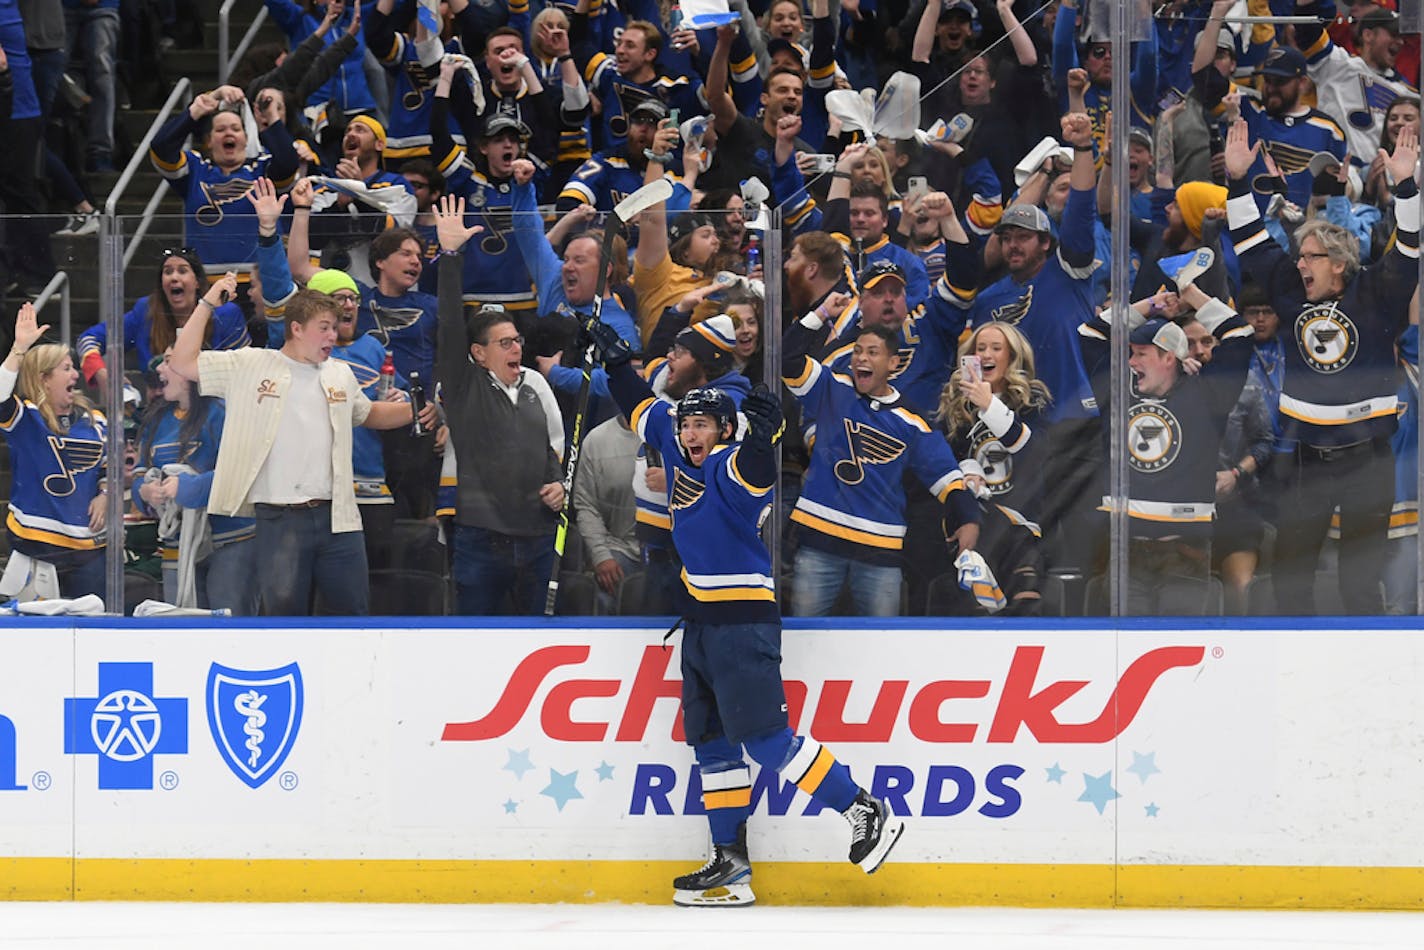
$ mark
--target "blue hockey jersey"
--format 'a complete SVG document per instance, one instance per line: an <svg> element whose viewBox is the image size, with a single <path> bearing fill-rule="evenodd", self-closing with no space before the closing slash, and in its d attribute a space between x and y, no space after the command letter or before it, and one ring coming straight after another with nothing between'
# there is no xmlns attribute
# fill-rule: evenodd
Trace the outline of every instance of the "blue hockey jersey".
<svg viewBox="0 0 1424 950"><path fill-rule="evenodd" d="M99 411L77 419L66 434L50 430L36 405L13 395L0 402L0 429L8 442L13 472L6 525L13 549L42 560L58 551L88 551L105 547L105 534L94 534L89 527L89 505L99 492L99 483L105 473L106 418Z"/></svg>

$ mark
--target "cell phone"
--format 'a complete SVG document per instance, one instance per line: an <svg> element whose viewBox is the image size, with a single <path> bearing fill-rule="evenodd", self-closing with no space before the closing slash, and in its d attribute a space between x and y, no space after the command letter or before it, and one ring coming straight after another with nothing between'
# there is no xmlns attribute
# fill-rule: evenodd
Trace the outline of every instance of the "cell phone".
<svg viewBox="0 0 1424 950"><path fill-rule="evenodd" d="M822 154L818 153L809 155L811 171L818 174L830 172L834 171L837 161L836 156L829 154Z"/></svg>
<svg viewBox="0 0 1424 950"><path fill-rule="evenodd" d="M676 128L679 126L680 109L676 108L669 108L669 120L671 123L671 127Z"/></svg>
<svg viewBox="0 0 1424 950"><path fill-rule="evenodd" d="M911 198L922 197L929 193L929 185L926 177L915 176L909 178L906 198Z"/></svg>
<svg viewBox="0 0 1424 950"><path fill-rule="evenodd" d="M1183 93L1174 87L1170 87L1158 102L1158 110L1159 114L1176 105L1184 101L1184 97Z"/></svg>
<svg viewBox="0 0 1424 950"><path fill-rule="evenodd" d="M962 377L965 381L980 383L983 379L980 358L976 355L966 355L961 358L960 364Z"/></svg>

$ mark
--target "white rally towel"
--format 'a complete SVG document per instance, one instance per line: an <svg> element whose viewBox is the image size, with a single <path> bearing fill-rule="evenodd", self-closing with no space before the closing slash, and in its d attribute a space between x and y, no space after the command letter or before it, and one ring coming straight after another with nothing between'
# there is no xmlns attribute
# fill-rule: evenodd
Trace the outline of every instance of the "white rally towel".
<svg viewBox="0 0 1424 950"><path fill-rule="evenodd" d="M20 615L57 616L61 615L76 616L96 616L104 614L104 601L93 593L74 599L39 600L19 603L16 609Z"/></svg>
<svg viewBox="0 0 1424 950"><path fill-rule="evenodd" d="M479 77L474 61L467 55L456 53L446 53L443 61L455 64L458 68L465 71L474 105L474 111L476 115L482 114L485 109L484 87Z"/></svg>
<svg viewBox="0 0 1424 950"><path fill-rule="evenodd" d="M679 4L682 14L682 27L691 30L708 29L739 22L741 18L739 13L730 11L728 0L684 0Z"/></svg>
<svg viewBox="0 0 1424 950"><path fill-rule="evenodd" d="M439 11L439 0L419 0L417 11L417 24L425 30L417 30L415 44L418 60L421 66L428 68L441 61L444 50L440 39L441 33L441 19Z"/></svg>
<svg viewBox="0 0 1424 950"><path fill-rule="evenodd" d="M231 610L227 608L209 609L180 607L161 601L146 599L138 604L134 609L133 617L231 617Z"/></svg>
<svg viewBox="0 0 1424 950"><path fill-rule="evenodd" d="M978 603L991 613L998 612L1006 606L1006 599L986 561L975 551L964 551L955 559L955 566L958 572L959 587L972 593Z"/></svg>
<svg viewBox="0 0 1424 950"><path fill-rule="evenodd" d="M858 93L848 90L832 90L826 94L826 110L841 121L844 130L863 132L867 137L882 136L896 140L915 139L921 117L920 98L921 83L918 77L904 72L896 72L887 81L877 97L873 89L866 89Z"/></svg>
<svg viewBox="0 0 1424 950"><path fill-rule="evenodd" d="M362 181L322 176L312 176L310 180L314 186L325 186L325 190L318 191L313 200L313 212L319 212L333 205L340 194L345 194L366 205L391 215L397 227L409 227L413 224L417 210L417 200L414 194L403 187L396 186L377 188L370 188Z"/></svg>

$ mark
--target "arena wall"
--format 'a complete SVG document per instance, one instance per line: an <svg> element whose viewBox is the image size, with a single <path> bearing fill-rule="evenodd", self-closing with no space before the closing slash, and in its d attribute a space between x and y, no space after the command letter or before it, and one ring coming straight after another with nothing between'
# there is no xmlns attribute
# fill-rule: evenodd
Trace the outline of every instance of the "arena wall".
<svg viewBox="0 0 1424 950"><path fill-rule="evenodd" d="M695 769L677 717L678 637L662 643L664 628L607 621L469 627L449 622L382 620L380 628L311 620L156 626L152 621L40 619L0 629L0 890L10 899L146 900L668 902L671 876L702 863L706 844ZM1070 621L1047 623L787 622L783 668L792 723L822 740L907 820L907 833L889 862L871 878L846 862L846 824L770 773L757 777L750 842L762 903L1181 907L1424 908L1424 825L1418 801L1424 782L1424 648L1415 621Z"/></svg>

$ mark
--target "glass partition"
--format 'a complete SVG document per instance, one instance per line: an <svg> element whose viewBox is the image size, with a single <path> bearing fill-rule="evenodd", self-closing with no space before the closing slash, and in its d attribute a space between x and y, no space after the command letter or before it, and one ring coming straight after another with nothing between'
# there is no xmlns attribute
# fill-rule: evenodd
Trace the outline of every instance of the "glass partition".
<svg viewBox="0 0 1424 950"><path fill-rule="evenodd" d="M246 613L529 614L652 615L679 614L684 564L667 532L682 499L674 464L618 421L645 384L661 399L652 407L680 455L676 402L692 388L718 388L738 407L758 384L780 395L779 476L761 527L784 615L997 617L1418 612L1417 199L1407 184L1419 107L1406 95L1376 95L1356 110L1294 47L1321 34L1309 17L1211 20L1208 7L1097 4L1016 4L1012 16L961 34L957 4L936 21L927 65L909 35L887 36L882 69L848 41L840 83L880 94L867 131L837 111L841 131L762 178L715 160L699 184L612 211L639 183L597 193L574 176L563 191L588 198L529 210L507 185L471 189L464 234L442 240L428 202L403 233L381 214L279 207L271 245L245 196L185 216L140 194L95 233L56 219L5 218L10 262L0 340L9 353L20 302L39 298L48 340L65 343L80 380L45 403L37 379L20 372L16 389L49 431L10 432L3 453L11 548L57 567L58 593L95 592L126 613L145 600ZM586 352L594 312L623 339L642 374L623 389ZM205 324L200 357L179 345L194 314ZM1385 152L1371 163L1357 144L1373 135ZM410 395L434 408L412 423ZM306 414L285 412L301 384ZM1239 99L1227 83L1259 87Z"/></svg>

